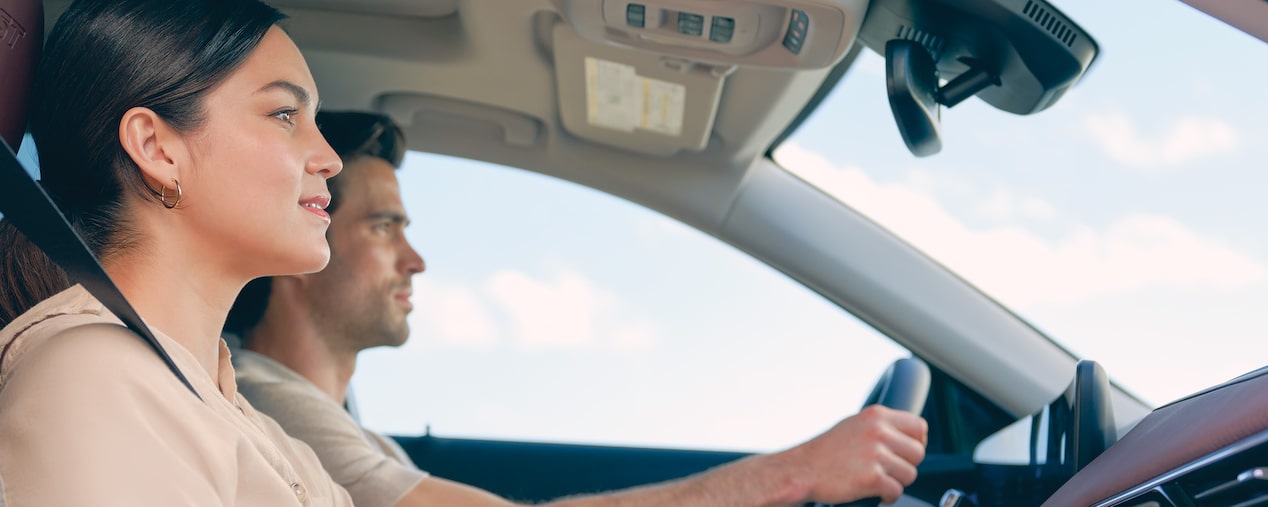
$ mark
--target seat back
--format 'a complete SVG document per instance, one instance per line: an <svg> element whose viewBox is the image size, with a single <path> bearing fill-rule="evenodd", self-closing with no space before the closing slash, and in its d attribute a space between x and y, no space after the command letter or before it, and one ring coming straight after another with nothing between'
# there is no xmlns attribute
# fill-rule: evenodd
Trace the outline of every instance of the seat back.
<svg viewBox="0 0 1268 507"><path fill-rule="evenodd" d="M25 131L27 107L31 83L43 40L43 4L41 0L0 0L0 138L16 152Z"/></svg>

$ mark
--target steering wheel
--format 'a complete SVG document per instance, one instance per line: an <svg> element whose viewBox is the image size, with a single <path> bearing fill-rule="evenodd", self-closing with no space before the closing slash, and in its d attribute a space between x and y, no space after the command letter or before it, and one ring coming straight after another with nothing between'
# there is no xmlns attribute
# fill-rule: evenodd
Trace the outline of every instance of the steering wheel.
<svg viewBox="0 0 1268 507"><path fill-rule="evenodd" d="M931 374L928 366L921 360L914 358L904 358L896 361L885 371L864 404L864 407L876 404L920 415L926 402L931 381ZM840 507L876 507L881 503L881 498L868 498L841 505ZM813 504L817 507L824 506L824 504Z"/></svg>

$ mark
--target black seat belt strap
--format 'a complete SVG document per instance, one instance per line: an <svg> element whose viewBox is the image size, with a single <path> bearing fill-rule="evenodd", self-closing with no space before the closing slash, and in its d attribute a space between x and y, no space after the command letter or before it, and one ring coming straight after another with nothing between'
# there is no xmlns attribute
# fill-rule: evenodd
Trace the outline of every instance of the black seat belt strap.
<svg viewBox="0 0 1268 507"><path fill-rule="evenodd" d="M202 399L160 343L109 277L96 258L40 185L30 176L7 143L0 139L0 182L0 212L30 240L66 271L70 279L82 285L105 306L154 349L166 365L197 398Z"/></svg>

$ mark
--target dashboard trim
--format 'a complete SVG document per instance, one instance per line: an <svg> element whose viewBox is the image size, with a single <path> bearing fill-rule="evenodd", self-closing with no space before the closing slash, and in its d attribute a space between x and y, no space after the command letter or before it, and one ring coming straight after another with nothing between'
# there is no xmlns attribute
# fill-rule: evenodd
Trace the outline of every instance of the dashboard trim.
<svg viewBox="0 0 1268 507"><path fill-rule="evenodd" d="M1095 504L1091 507L1109 507L1156 489L1169 482L1194 471L1264 443L1268 442L1268 430L1263 430L1240 441L1155 477L1150 480Z"/></svg>

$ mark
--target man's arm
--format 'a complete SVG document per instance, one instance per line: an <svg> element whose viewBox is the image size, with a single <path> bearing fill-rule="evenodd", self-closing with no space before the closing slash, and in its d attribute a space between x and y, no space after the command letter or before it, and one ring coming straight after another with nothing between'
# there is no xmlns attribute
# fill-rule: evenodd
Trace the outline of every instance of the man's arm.
<svg viewBox="0 0 1268 507"><path fill-rule="evenodd" d="M568 498L548 504L555 507L727 506L796 506L807 502L842 503L869 497L881 497L887 504L896 501L904 488L916 479L916 464L923 460L928 426L919 416L874 405L839 423L831 429L806 443L779 453L754 456L676 481L631 489L609 494ZM506 507L514 504L479 489L434 477L423 480L397 503L397 507L448 505L467 507Z"/></svg>

